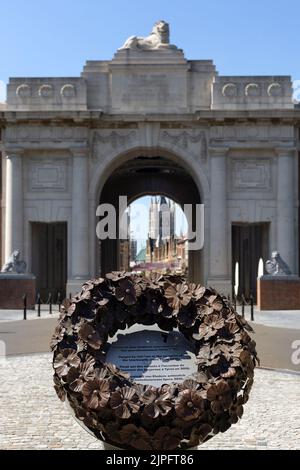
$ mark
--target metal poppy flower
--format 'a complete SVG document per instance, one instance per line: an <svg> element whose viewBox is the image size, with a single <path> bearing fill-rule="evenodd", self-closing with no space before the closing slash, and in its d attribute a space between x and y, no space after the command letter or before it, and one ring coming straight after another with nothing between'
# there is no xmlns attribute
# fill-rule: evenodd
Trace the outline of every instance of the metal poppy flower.
<svg viewBox="0 0 300 470"><path fill-rule="evenodd" d="M198 442L202 443L209 439L209 435L211 434L213 429L212 428L209 424L205 423L201 423L199 426L195 426L191 434L190 439L187 445L188 448L197 446L200 443Z"/></svg>
<svg viewBox="0 0 300 470"><path fill-rule="evenodd" d="M134 424L129 424L122 427L119 434L121 439L121 442L132 447L136 449L143 450L151 450L152 448L150 444L150 436L148 432L144 428L135 426Z"/></svg>
<svg viewBox="0 0 300 470"><path fill-rule="evenodd" d="M163 286L164 280L163 276L159 273L153 272L151 272L149 277L149 281L148 288L155 290L158 290Z"/></svg>
<svg viewBox="0 0 300 470"><path fill-rule="evenodd" d="M231 424L233 424L237 423L240 418L242 417L243 413L243 406L242 406L244 403L243 397L239 396L231 406L229 409L230 420Z"/></svg>
<svg viewBox="0 0 300 470"><path fill-rule="evenodd" d="M158 450L172 450L177 448L179 444L183 437L181 429L175 428L171 428L167 426L163 426L157 430L154 435L152 439L152 443L153 449Z"/></svg>
<svg viewBox="0 0 300 470"><path fill-rule="evenodd" d="M163 307L163 297L159 295L156 293L151 289L152 290L147 290L144 295L145 299L145 312L146 312L151 315L156 315L162 311Z"/></svg>
<svg viewBox="0 0 300 470"><path fill-rule="evenodd" d="M200 339L204 338L206 340L216 335L219 329L223 328L225 323L223 318L218 315L215 314L211 314L207 316L204 319L203 323L200 325L199 330L199 339Z"/></svg>
<svg viewBox="0 0 300 470"><path fill-rule="evenodd" d="M196 300L200 300L204 295L206 291L206 289L205 287L200 285L201 284L197 284L191 283L193 284L189 284L189 288L192 294L192 297Z"/></svg>
<svg viewBox="0 0 300 470"><path fill-rule="evenodd" d="M96 412L88 411L86 409L82 408L78 408L76 413L77 417L86 427L94 429L98 431L104 432L105 431L105 427L99 422L98 415Z"/></svg>
<svg viewBox="0 0 300 470"><path fill-rule="evenodd" d="M179 384L178 389L180 390L178 391L183 391L187 389L193 390L197 390L201 387L200 386L198 382L198 381L191 379L186 379L183 383Z"/></svg>
<svg viewBox="0 0 300 470"><path fill-rule="evenodd" d="M102 340L96 330L89 324L85 323L80 329L78 333L78 336L92 348L95 349L99 349L102 343Z"/></svg>
<svg viewBox="0 0 300 470"><path fill-rule="evenodd" d="M212 411L216 414L222 413L223 411L228 409L232 403L232 397L231 390L228 384L224 381L220 381L217 385L213 384L207 390L207 398L211 403L211 407Z"/></svg>
<svg viewBox="0 0 300 470"><path fill-rule="evenodd" d="M219 359L219 358L222 353L221 349L217 346L213 348L209 345L206 345L201 348L200 349L197 355L196 362L201 366L210 366L218 363Z"/></svg>
<svg viewBox="0 0 300 470"><path fill-rule="evenodd" d="M61 382L57 376L55 375L53 376L54 384L54 388L56 392L58 397L61 401L65 401L66 395L66 393L64 387L63 387Z"/></svg>
<svg viewBox="0 0 300 470"><path fill-rule="evenodd" d="M183 308L179 311L177 315L178 321L180 324L187 328L189 328L195 325L197 317L197 310L196 306L188 306L184 308Z"/></svg>
<svg viewBox="0 0 300 470"><path fill-rule="evenodd" d="M234 360L239 358L243 348L241 344L237 342L232 343L234 344L229 344L227 343L218 345L218 349L220 350L229 361L234 361ZM237 365L241 364L239 362L235 362L236 366Z"/></svg>
<svg viewBox="0 0 300 470"><path fill-rule="evenodd" d="M239 325L238 325L233 321L225 321L225 327L222 332L222 337L221 341L224 342L228 343L232 343L233 340L240 340L242 336L238 336L236 335L240 334L241 329Z"/></svg>
<svg viewBox="0 0 300 470"><path fill-rule="evenodd" d="M199 392L190 389L186 389L179 393L177 402L175 406L175 410L178 417L179 417L185 421L190 421L198 418L203 412L205 407L205 403Z"/></svg>
<svg viewBox="0 0 300 470"><path fill-rule="evenodd" d="M94 282L92 280L85 282L82 286L82 291L89 291L93 290L93 289L95 286Z"/></svg>
<svg viewBox="0 0 300 470"><path fill-rule="evenodd" d="M199 303L198 301L197 304L197 310L198 316L200 319L204 319L207 315L208 316L214 312L214 309L210 306L204 303L200 303L202 302L202 298Z"/></svg>
<svg viewBox="0 0 300 470"><path fill-rule="evenodd" d="M50 343L50 347L53 351L62 340L64 336L65 330L62 325L58 325L55 329L54 334L53 333Z"/></svg>
<svg viewBox="0 0 300 470"><path fill-rule="evenodd" d="M171 394L167 391L155 388L156 387L148 387L141 397L142 402L146 405L144 409L144 413L154 419L160 415L165 416L172 408L171 398Z"/></svg>
<svg viewBox="0 0 300 470"><path fill-rule="evenodd" d="M192 296L191 292L190 292L187 284L179 284L175 285L172 285L167 288L165 292L165 296L169 305L177 312L180 308L182 306L186 306L188 305L190 301Z"/></svg>
<svg viewBox="0 0 300 470"><path fill-rule="evenodd" d="M114 282L116 282L126 278L126 277L130 276L130 273L123 271L113 271L113 272L106 274L106 278L113 281Z"/></svg>
<svg viewBox="0 0 300 470"><path fill-rule="evenodd" d="M132 305L136 303L137 293L137 286L136 289L134 285L130 280L126 279L122 279L116 288L115 293L117 300L122 301L123 301L125 305Z"/></svg>
<svg viewBox="0 0 300 470"><path fill-rule="evenodd" d="M127 419L131 417L132 413L137 413L139 410L139 398L136 393L134 389L126 386L121 388L121 389L112 393L110 401L111 408L115 411L116 416L122 419Z"/></svg>
<svg viewBox="0 0 300 470"><path fill-rule="evenodd" d="M59 376L62 377L66 376L71 368L72 367L77 367L80 363L80 359L76 353L77 352L72 349L64 349L56 356L54 361L53 366Z"/></svg>
<svg viewBox="0 0 300 470"><path fill-rule="evenodd" d="M242 350L239 356L240 361L243 366L250 370L254 369L254 362L250 353L248 350Z"/></svg>
<svg viewBox="0 0 300 470"><path fill-rule="evenodd" d="M113 364L105 362L105 368L108 370L111 377L115 377L119 378L123 380L128 380L130 376L130 374L126 372L121 370Z"/></svg>
<svg viewBox="0 0 300 470"><path fill-rule="evenodd" d="M85 382L92 380L95 376L94 366L95 362L95 358L91 357L86 358L85 362L81 363L78 368L72 367L69 371L66 377L66 381L69 385L70 389L76 392L81 392Z"/></svg>
<svg viewBox="0 0 300 470"><path fill-rule="evenodd" d="M108 402L110 396L109 387L109 382L105 380L101 380L96 378L96 379L89 381L85 383L82 389L83 399L83 403L87 405L90 408L96 410L100 408L105 407Z"/></svg>
<svg viewBox="0 0 300 470"><path fill-rule="evenodd" d="M74 302L69 305L68 306L66 311L66 315L68 316L72 316L75 313L76 309L77 306L75 302ZM67 305L69 302L68 300Z"/></svg>

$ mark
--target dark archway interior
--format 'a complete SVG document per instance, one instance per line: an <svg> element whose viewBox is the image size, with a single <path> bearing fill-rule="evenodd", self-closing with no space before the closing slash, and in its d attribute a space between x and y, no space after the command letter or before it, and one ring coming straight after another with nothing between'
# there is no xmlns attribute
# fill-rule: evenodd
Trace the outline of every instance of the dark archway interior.
<svg viewBox="0 0 300 470"><path fill-rule="evenodd" d="M123 164L113 172L107 180L103 188L100 198L100 204L107 203L114 205L118 215L119 195L126 196L129 204L139 197L147 194L160 195L164 195L172 199L183 207L184 204L197 204L201 203L199 192L197 187L193 179L184 168L164 157L156 156L140 156L130 160ZM100 242L100 275L118 268L118 240L111 240L107 239ZM201 282L201 274L200 251L191 251L189 255L189 278L194 281Z"/></svg>

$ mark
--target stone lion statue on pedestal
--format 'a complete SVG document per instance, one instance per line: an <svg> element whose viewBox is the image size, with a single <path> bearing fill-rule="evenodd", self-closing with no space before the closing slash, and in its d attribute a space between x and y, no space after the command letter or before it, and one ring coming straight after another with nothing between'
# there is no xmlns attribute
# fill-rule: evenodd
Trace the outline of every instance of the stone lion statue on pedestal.
<svg viewBox="0 0 300 470"><path fill-rule="evenodd" d="M169 40L169 24L162 20L155 22L152 31L149 36L145 37L132 36L127 39L124 44L119 50L130 49L136 49L147 50L163 48L172 48L176 49L176 46L170 45Z"/></svg>
<svg viewBox="0 0 300 470"><path fill-rule="evenodd" d="M278 251L273 251L272 254L271 260L266 261L266 270L269 274L274 276L279 275L291 275L291 272L288 266L283 260L280 255Z"/></svg>
<svg viewBox="0 0 300 470"><path fill-rule="evenodd" d="M1 272L6 273L10 272L11 273L23 274L26 270L26 262L20 259L20 250L15 250L9 258L7 262L2 266Z"/></svg>

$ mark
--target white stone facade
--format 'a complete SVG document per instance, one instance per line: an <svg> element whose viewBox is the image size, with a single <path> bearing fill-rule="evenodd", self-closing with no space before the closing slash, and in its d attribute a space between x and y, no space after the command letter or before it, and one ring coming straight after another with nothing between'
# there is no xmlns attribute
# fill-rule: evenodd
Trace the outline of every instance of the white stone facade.
<svg viewBox="0 0 300 470"><path fill-rule="evenodd" d="M219 76L211 60L186 60L181 49L167 47L156 50L121 49L111 61L87 61L80 78L11 78L8 87L7 107L0 113L3 150L2 245L2 261L19 248L31 271L32 248L31 237L31 222L68 222L68 290L74 292L84 279L99 275L98 242L96 235L96 210L104 182L121 164L140 154L146 156L161 155L182 166L193 179L205 208L205 242L201 257L201 281L215 286L226 293L230 292L232 275L231 254L231 223L269 223L269 251L278 250L293 272L298 273L298 131L296 123L298 112L292 100L292 87L290 77L284 76L245 77Z"/></svg>

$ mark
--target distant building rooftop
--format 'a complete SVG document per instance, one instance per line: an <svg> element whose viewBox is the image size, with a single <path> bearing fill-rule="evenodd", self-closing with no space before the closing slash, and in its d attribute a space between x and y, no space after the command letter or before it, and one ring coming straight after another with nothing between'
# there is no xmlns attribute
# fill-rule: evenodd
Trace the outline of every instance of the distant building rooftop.
<svg viewBox="0 0 300 470"><path fill-rule="evenodd" d="M136 262L145 262L146 258L146 248L144 248L140 250L136 257Z"/></svg>

